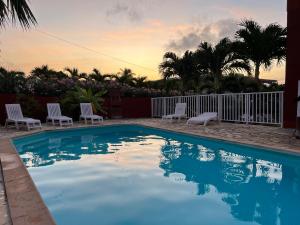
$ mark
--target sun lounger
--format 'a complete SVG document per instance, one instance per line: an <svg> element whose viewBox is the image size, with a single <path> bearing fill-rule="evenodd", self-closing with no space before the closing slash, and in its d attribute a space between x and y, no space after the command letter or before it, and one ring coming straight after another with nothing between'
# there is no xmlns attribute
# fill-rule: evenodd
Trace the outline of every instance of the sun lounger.
<svg viewBox="0 0 300 225"><path fill-rule="evenodd" d="M63 126L71 126L73 125L73 121L72 118L68 117L62 115L60 107L61 106L57 103L48 103L47 106L48 115L46 119L47 123L51 122L52 125L58 125L62 127Z"/></svg>
<svg viewBox="0 0 300 225"><path fill-rule="evenodd" d="M218 121L218 114L215 112L206 112L202 114L201 114L196 117L194 117L190 118L187 122L187 124L204 124L205 127L208 123L208 122L213 121Z"/></svg>
<svg viewBox="0 0 300 225"><path fill-rule="evenodd" d="M98 115L93 114L92 106L91 103L80 103L81 114L79 120L82 121L83 119L86 125L89 122L87 121L91 121L91 125L92 124L102 123L103 121L103 117Z"/></svg>
<svg viewBox="0 0 300 225"><path fill-rule="evenodd" d="M166 120L173 121L175 119L180 120L186 118L186 103L177 103L175 108L175 112L174 114L166 115L162 116L162 120Z"/></svg>
<svg viewBox="0 0 300 225"><path fill-rule="evenodd" d="M5 106L7 114L7 118L5 123L5 127L7 127L10 125L8 124L12 124L17 128L15 129L20 129L20 127L25 126L27 129L28 130L36 128L42 128L41 123L41 121L36 119L24 117L22 112L20 104L6 104Z"/></svg>

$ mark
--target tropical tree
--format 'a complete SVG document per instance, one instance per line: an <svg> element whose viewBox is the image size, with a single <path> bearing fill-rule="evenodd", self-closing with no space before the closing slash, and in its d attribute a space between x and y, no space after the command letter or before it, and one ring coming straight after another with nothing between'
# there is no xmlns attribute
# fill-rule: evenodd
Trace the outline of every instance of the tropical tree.
<svg viewBox="0 0 300 225"><path fill-rule="evenodd" d="M74 87L73 86L72 84L68 85L64 82L68 79L72 81L66 74L61 71L57 71L49 68L47 65L44 65L40 67L36 67L31 71L30 76L27 77L26 82L27 86L31 93L46 96L58 96L65 93L67 89L68 90L66 86L70 86Z"/></svg>
<svg viewBox="0 0 300 225"><path fill-rule="evenodd" d="M26 82L26 78L24 73L23 72L15 71L9 71L1 67L0 68L0 92L5 93L23 93L27 91Z"/></svg>
<svg viewBox="0 0 300 225"><path fill-rule="evenodd" d="M74 111L78 111L79 105L79 103L90 102L92 105L93 110L96 114L96 112L101 112L105 113L102 107L104 101L103 97L106 93L105 89L104 91L94 92L91 88L87 89L86 89L78 87L74 90L68 91L61 101L62 105L66 111L67 111L72 114Z"/></svg>
<svg viewBox="0 0 300 225"><path fill-rule="evenodd" d="M131 69L125 68L126 69L121 69L121 73L120 71L115 77L115 80L122 84L127 84L133 86L134 86L135 77L134 79L134 77L135 75Z"/></svg>
<svg viewBox="0 0 300 225"><path fill-rule="evenodd" d="M66 74L61 71L59 71L59 72L52 69L49 69L48 65L43 65L40 67L35 67L31 72L31 77L33 77L41 79L51 79L55 78L59 79L66 78L67 76Z"/></svg>
<svg viewBox="0 0 300 225"><path fill-rule="evenodd" d="M260 73L260 68L262 65L267 69L271 67L273 60L277 60L277 63L280 63L286 59L287 32L287 28L284 28L278 24L271 24L265 27L260 26L258 23L252 20L246 20L240 23L241 29L236 32L237 44L236 42L237 50L238 54L252 61L255 66L255 77L258 81Z"/></svg>
<svg viewBox="0 0 300 225"><path fill-rule="evenodd" d="M245 57L238 54L234 51L234 43L227 38L223 38L220 42L213 46L207 42L202 42L199 47L195 53L198 69L210 76L212 76L214 80L215 91L218 91L220 88L220 82L223 76L236 72L240 72L244 71L250 74L251 68L248 61Z"/></svg>
<svg viewBox="0 0 300 225"><path fill-rule="evenodd" d="M166 52L163 58L163 62L159 65L159 70L161 74L162 74L164 79L175 78L180 78L183 84L183 89L187 89L191 80L195 80L199 77L199 72L197 68L197 64L194 55L194 53L190 51L186 51L182 57L177 56L175 53L171 52Z"/></svg>
<svg viewBox="0 0 300 225"><path fill-rule="evenodd" d="M264 86L253 77L251 76L245 76L242 74L232 73L234 74L230 74L224 77L223 78L221 84L222 82L221 88L223 92L239 93L244 92L255 92L260 91L263 87Z"/></svg>
<svg viewBox="0 0 300 225"><path fill-rule="evenodd" d="M44 107L41 106L34 96L25 94L23 93L17 93L16 98L16 102L20 104L22 109L23 114L24 114L27 116L34 118L39 118L37 117L41 115L41 112L46 113Z"/></svg>
<svg viewBox="0 0 300 225"><path fill-rule="evenodd" d="M70 68L68 67L64 69L65 71L69 73L70 77L76 79L87 79L87 74L85 73L80 73L78 69L76 68Z"/></svg>
<svg viewBox="0 0 300 225"><path fill-rule="evenodd" d="M136 87L144 87L145 85L145 81L146 83L147 77L145 76L141 76L134 78L134 82Z"/></svg>
<svg viewBox="0 0 300 225"><path fill-rule="evenodd" d="M111 78L112 75L105 74L103 75L98 69L94 68L92 72L92 73L89 74L89 78L90 78L98 82L104 82L107 78Z"/></svg>
<svg viewBox="0 0 300 225"><path fill-rule="evenodd" d="M11 22L15 23L16 20L18 20L22 27L26 28L30 27L31 24L35 25L37 22L26 0L0 0L0 26L4 26L7 21L11 21Z"/></svg>

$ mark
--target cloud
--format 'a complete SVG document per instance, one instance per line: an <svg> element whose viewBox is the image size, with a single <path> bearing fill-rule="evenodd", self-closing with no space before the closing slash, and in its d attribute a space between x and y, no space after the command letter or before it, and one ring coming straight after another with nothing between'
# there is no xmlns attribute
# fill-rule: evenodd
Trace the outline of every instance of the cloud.
<svg viewBox="0 0 300 225"><path fill-rule="evenodd" d="M195 24L188 29L183 32L179 32L179 37L170 41L166 46L167 50L170 50L178 52L182 52L188 50L192 50L196 49L200 42L205 41L213 43L217 43L220 39L226 37L233 38L235 33L238 28L238 22L232 19L228 19L224 20L220 20L216 22L204 25L200 23Z"/></svg>
<svg viewBox="0 0 300 225"><path fill-rule="evenodd" d="M127 19L131 22L138 22L142 20L143 18L142 14L142 10L133 5L129 5L128 3L124 3L118 2L111 7L113 8L108 9L106 12L106 16L110 21L117 18L117 19L121 19L123 18Z"/></svg>
<svg viewBox="0 0 300 225"><path fill-rule="evenodd" d="M181 37L180 39L176 40L171 40L167 45L167 49L178 51L183 51L197 47L197 45L199 45L201 39L199 36L199 34L191 32L191 33L186 34Z"/></svg>

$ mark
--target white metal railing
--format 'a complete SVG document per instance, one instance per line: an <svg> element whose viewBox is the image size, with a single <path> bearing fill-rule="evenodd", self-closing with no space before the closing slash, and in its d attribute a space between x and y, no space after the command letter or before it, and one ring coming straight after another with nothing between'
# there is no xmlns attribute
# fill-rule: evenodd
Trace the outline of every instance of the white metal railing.
<svg viewBox="0 0 300 225"><path fill-rule="evenodd" d="M152 98L151 102L152 110L152 117L161 117L165 115L174 113L176 103L187 103L187 117L192 117L200 114L204 112L217 112L221 121L248 123L251 123L282 125L283 119L283 92L256 92L252 93L240 93L220 94L202 95L184 96L166 97Z"/></svg>

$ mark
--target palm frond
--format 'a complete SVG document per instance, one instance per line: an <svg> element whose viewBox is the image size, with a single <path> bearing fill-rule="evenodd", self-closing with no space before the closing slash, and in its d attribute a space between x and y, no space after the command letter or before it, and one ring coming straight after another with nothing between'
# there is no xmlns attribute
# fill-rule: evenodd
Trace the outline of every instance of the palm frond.
<svg viewBox="0 0 300 225"><path fill-rule="evenodd" d="M28 28L32 25L36 25L37 23L36 19L31 10L26 0L7 0L5 5L4 0L0 0L0 26L4 26L4 25L7 20L11 20L14 24L18 20L22 27L27 28Z"/></svg>

